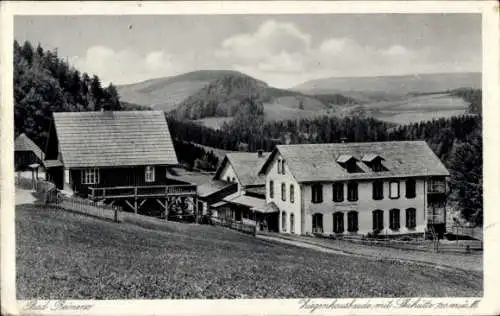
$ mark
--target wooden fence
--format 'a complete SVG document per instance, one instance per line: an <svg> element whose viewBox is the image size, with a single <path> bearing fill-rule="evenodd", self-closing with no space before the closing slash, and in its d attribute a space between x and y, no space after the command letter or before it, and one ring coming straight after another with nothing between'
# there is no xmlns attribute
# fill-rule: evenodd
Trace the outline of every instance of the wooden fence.
<svg viewBox="0 0 500 316"><path fill-rule="evenodd" d="M112 206L101 203L96 202L89 200L76 197L67 197L61 195L57 202L58 206L67 210L88 215L95 217L111 220L116 222L120 222L120 214L121 208L117 206Z"/></svg>
<svg viewBox="0 0 500 316"><path fill-rule="evenodd" d="M250 234L256 235L257 231L255 225L251 225L246 223L244 223L241 221L236 221L231 219L223 218L213 218L213 220L215 224L245 233Z"/></svg>
<svg viewBox="0 0 500 316"><path fill-rule="evenodd" d="M416 240L410 240L382 239L372 239L350 238L348 236L340 238L347 241L366 245L388 247L409 250L416 250L436 252L447 252L466 253L483 250L483 245L481 241L473 240L447 241L441 240L437 243L431 240L418 239Z"/></svg>

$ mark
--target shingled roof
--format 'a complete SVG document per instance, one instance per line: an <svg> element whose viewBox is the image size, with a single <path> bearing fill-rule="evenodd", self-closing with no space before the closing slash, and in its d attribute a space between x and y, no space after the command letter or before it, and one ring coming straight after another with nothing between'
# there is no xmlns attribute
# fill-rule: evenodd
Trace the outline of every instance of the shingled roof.
<svg viewBox="0 0 500 316"><path fill-rule="evenodd" d="M144 165L177 165L178 161L168 127L163 112L159 111L123 111L117 112L106 111L102 112L68 112L54 113L54 123L60 146L60 151L64 165L70 168L83 167L129 166Z"/></svg>
<svg viewBox="0 0 500 316"><path fill-rule="evenodd" d="M260 158L257 152L238 152L236 153L226 153L226 155L215 175L217 179L226 164L230 163L234 170L239 181L241 185L245 186L250 185L265 185L265 179L257 174L262 165L266 160L270 153L266 152L262 153L262 155Z"/></svg>
<svg viewBox="0 0 500 316"><path fill-rule="evenodd" d="M205 198L211 195L231 186L235 186L236 189L236 183L229 183L224 181L216 180L212 180L214 179L210 180L210 181L197 186L197 192L199 197L201 198Z"/></svg>
<svg viewBox="0 0 500 316"><path fill-rule="evenodd" d="M30 151L34 153L40 160L43 160L44 156L43 152L28 136L23 133L22 132L15 140L15 145L14 143L15 151Z"/></svg>
<svg viewBox="0 0 500 316"><path fill-rule="evenodd" d="M450 174L439 159L424 141L395 141L393 142L346 143L312 144L286 145L278 145L259 171L260 175L264 173L278 151L284 158L292 174L298 182L334 181L341 180L418 176L446 176ZM374 171L360 160L367 155L377 155L383 158L382 164L388 170L382 171ZM336 161L341 155L350 155L357 159L356 163L360 172L350 173Z"/></svg>

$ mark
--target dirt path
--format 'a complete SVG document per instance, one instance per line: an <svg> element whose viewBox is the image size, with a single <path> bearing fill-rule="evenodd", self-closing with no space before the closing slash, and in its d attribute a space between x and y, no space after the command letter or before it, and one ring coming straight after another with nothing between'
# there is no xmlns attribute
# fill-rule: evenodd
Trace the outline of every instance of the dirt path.
<svg viewBox="0 0 500 316"><path fill-rule="evenodd" d="M15 205L26 204L33 204L36 200L36 199L32 193L33 191L16 187L15 192Z"/></svg>
<svg viewBox="0 0 500 316"><path fill-rule="evenodd" d="M468 271L479 272L483 272L482 256L478 255L467 255L434 253L428 253L421 251L406 250L383 247L376 247L364 245L360 245L349 242L335 240L331 241L312 238L286 236L286 237L263 235L259 235L257 237L263 239L297 246L320 251L348 256L352 256L384 261L396 261L430 266L443 269L452 270L458 269Z"/></svg>

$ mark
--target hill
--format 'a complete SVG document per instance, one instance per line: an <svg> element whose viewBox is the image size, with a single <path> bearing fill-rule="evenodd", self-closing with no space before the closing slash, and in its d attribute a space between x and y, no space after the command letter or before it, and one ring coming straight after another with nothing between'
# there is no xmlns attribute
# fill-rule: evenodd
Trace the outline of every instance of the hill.
<svg viewBox="0 0 500 316"><path fill-rule="evenodd" d="M482 80L481 73L471 72L469 73L444 73L395 76L359 77L337 77L317 79L308 81L292 88L292 90L310 94L325 94L339 93L357 98L363 97L368 100L372 100L376 98L394 98L412 93L426 93L447 91L464 87L468 88L481 89L481 84Z"/></svg>
<svg viewBox="0 0 500 316"><path fill-rule="evenodd" d="M349 103L358 103L355 99L343 96L339 94L316 96L306 95L296 91L275 88L262 81L236 71L222 70L202 70L171 77L153 79L128 85L116 86L121 100L131 103L171 112L179 119L190 119L195 120L202 119L200 122L209 126L219 126L224 119L217 119L221 117L232 117L236 112L240 104L245 98L252 97L265 104L265 112L269 114L271 120L276 119L276 111L284 114L284 119L288 119L313 116L320 112L324 112L333 106ZM218 118L203 122L204 118Z"/></svg>
<svg viewBox="0 0 500 316"><path fill-rule="evenodd" d="M137 83L125 85L120 85L116 87L122 100L133 103L167 111L174 109L180 103L185 99L198 91L211 82L226 76L235 75L240 75L240 72L225 70L201 70L170 77L152 79Z"/></svg>
<svg viewBox="0 0 500 316"><path fill-rule="evenodd" d="M249 98L256 100L264 105L264 116L269 120L291 119L315 116L319 114L328 114L328 110L332 107L349 103L356 103L355 99L338 95L322 95L319 99L315 96L303 94L299 92L271 87L264 82L243 74L233 74L215 80L181 102L173 112L178 119L188 119L197 120L204 119L203 124L210 126L216 126L221 124L215 123L213 118L233 117L238 111L244 101Z"/></svg>

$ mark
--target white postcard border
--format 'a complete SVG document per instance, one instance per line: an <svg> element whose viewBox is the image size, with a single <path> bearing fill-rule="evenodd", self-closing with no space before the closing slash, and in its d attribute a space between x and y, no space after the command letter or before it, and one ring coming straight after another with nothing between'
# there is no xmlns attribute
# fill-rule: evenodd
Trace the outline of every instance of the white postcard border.
<svg viewBox="0 0 500 316"><path fill-rule="evenodd" d="M308 2L271 1L255 2L237 1L169 2L64 2L60 3L26 2L1 2L1 75L1 123L0 128L1 146L0 185L1 225L1 294L2 314L85 315L250 315L258 314L275 315L339 314L360 315L406 315L410 314L427 315L475 315L498 314L500 310L500 293L497 289L500 279L498 264L500 244L500 213L496 209L498 204L500 177L498 162L500 139L499 120L500 116L499 95L499 11L496 1L398 1L337 1ZM353 299L313 299L306 301L300 299L240 300L132 300L110 301L15 301L15 255L13 159L13 101L12 75L13 15L49 15L184 14L260 14L283 13L292 14L325 13L483 13L483 77L484 201L484 241L484 298L475 298L414 298L409 304L419 299L422 305L427 300L429 307L415 305L409 308L396 308L402 299L380 298L355 299L356 305L370 303L371 308L340 308L341 305L352 304ZM47 306L39 310L22 308L29 306ZM457 308L450 304L472 305L467 308ZM315 309L300 306L319 304ZM382 304L378 310L374 304ZM64 309L72 304L72 309Z"/></svg>

